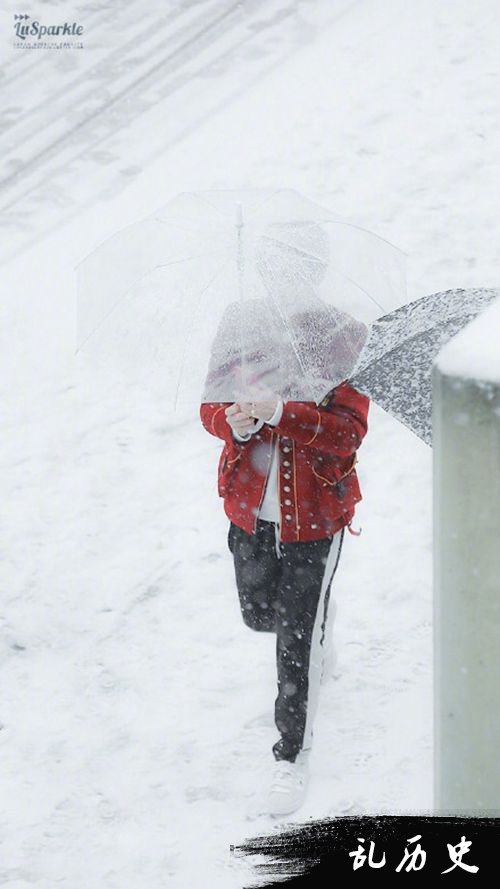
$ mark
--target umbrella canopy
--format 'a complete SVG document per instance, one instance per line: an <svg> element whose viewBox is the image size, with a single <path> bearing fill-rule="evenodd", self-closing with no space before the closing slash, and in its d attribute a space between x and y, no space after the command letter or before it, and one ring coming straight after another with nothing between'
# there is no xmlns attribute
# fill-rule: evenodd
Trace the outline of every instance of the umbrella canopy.
<svg viewBox="0 0 500 889"><path fill-rule="evenodd" d="M183 193L154 215L116 234L78 265L78 351L126 379L138 380L160 391L172 403L251 398L268 389L286 397L317 401L352 371L366 337L369 322L406 301L404 253L386 241L290 190Z"/></svg>
<svg viewBox="0 0 500 889"><path fill-rule="evenodd" d="M432 445L432 363L442 346L500 295L500 291L492 289L453 289L427 296L412 302L380 318L371 325L368 338L349 382L410 429L427 444Z"/></svg>
<svg viewBox="0 0 500 889"><path fill-rule="evenodd" d="M368 327L345 313L316 299L289 316L285 325L271 302L262 300L246 300L242 308L236 301L227 307L214 340L202 400L217 401L262 400L279 393L284 400L306 400L319 402L334 385L347 377L368 335Z"/></svg>

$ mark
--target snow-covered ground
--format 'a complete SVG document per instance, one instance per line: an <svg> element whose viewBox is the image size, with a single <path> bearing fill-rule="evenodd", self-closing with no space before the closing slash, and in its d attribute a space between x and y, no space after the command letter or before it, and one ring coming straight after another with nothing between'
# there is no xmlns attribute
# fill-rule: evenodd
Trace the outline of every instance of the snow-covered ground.
<svg viewBox="0 0 500 889"><path fill-rule="evenodd" d="M53 205L21 220L30 249L21 252L17 216L6 239L17 257L2 267L1 350L3 510L2 533L2 837L0 883L7 889L189 887L244 885L243 865L229 855L229 844L274 828L268 819L245 820L249 794L268 766L273 739L274 657L272 638L252 633L241 623L226 540L227 523L214 487L219 444L202 429L195 411L176 414L146 392L98 386L74 365L75 263L114 230L143 216L182 189L291 186L378 231L410 253L409 294L412 298L454 286L498 286L499 127L496 2L457 0L362 0L336 7L332 0L290 3L300 20L320 18L324 25L275 56L273 65L238 87L239 58L192 82L185 102L159 96L142 117L130 121L114 137L122 158L138 151L140 169L127 185L111 158L114 180L103 183L99 159L75 178L70 166L57 187L62 226ZM307 802L291 822L326 816L347 807L359 812L421 812L432 807L431 452L411 434L372 405L369 433L360 450L359 473L365 498L357 513L362 536L349 537L336 579L338 675L323 688L316 727L312 785ZM93 198L86 210L80 200L86 191ZM51 7L69 16L70 4Z"/></svg>

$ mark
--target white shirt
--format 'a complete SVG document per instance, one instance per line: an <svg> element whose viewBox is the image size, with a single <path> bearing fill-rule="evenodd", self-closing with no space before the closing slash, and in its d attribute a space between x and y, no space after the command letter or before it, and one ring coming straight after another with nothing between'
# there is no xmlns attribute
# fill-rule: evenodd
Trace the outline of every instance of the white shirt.
<svg viewBox="0 0 500 889"><path fill-rule="evenodd" d="M270 466L267 478L265 492L258 515L260 519L273 522L278 524L280 519L278 492L278 468L279 464L278 443L276 438L272 453ZM241 442L248 441L253 434L262 428L264 421L259 420L251 431L242 436L233 431L233 435L236 440ZM283 401L280 399L273 415L267 422L268 425L274 426L278 424L281 418L283 410Z"/></svg>

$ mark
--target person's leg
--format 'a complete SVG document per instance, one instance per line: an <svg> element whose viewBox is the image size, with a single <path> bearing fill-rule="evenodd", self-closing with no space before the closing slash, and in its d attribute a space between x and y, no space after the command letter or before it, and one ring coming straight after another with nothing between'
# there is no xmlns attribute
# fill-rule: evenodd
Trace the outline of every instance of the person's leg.
<svg viewBox="0 0 500 889"><path fill-rule="evenodd" d="M312 743L312 728L318 701L331 583L339 561L344 533L343 529L332 538L310 542L281 545L283 554L281 579L279 585L279 602L277 620L277 649L278 694L275 704L275 721L281 737L273 747L273 753L276 760L284 759L293 762L302 751L308 751Z"/></svg>
<svg viewBox="0 0 500 889"><path fill-rule="evenodd" d="M275 532L273 523L258 520L256 534L249 534L231 522L228 534L228 546L233 556L236 581L243 620L251 628L258 631L274 632L276 628L277 591L281 572L281 559L277 558Z"/></svg>

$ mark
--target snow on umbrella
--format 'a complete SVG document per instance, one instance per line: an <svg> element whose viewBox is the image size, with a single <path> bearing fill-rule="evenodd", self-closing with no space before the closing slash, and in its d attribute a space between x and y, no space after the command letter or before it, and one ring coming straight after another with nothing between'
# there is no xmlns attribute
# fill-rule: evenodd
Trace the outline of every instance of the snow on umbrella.
<svg viewBox="0 0 500 889"><path fill-rule="evenodd" d="M405 255L384 239L332 213L291 190L218 191L180 194L154 215L117 233L78 265L78 352L93 357L110 372L160 390L172 403L204 400L234 400L244 395L252 400L265 386L284 396L293 392L296 400L319 400L354 368L371 320L405 302ZM330 343L329 361L324 360Z"/></svg>
<svg viewBox="0 0 500 889"><path fill-rule="evenodd" d="M348 382L409 428L427 444L432 445L432 362L442 347L447 342L499 295L499 291L492 289L453 289L420 298L380 318L371 325L368 338Z"/></svg>
<svg viewBox="0 0 500 889"><path fill-rule="evenodd" d="M280 315L276 316L270 303L263 300L246 301L243 309L236 301L227 307L212 345L209 368L202 397L203 401L263 400L278 392L284 400L303 400L319 402L334 385L347 377L368 335L368 327L345 313L316 300L288 317L286 325L282 325ZM240 327L244 330L244 344L240 338Z"/></svg>

